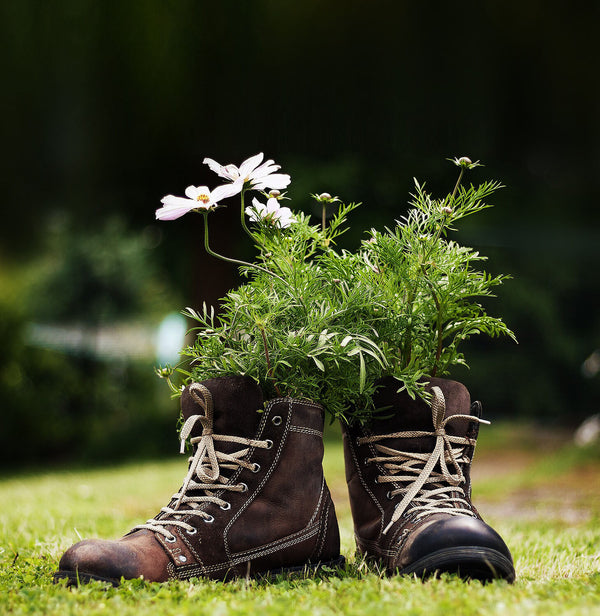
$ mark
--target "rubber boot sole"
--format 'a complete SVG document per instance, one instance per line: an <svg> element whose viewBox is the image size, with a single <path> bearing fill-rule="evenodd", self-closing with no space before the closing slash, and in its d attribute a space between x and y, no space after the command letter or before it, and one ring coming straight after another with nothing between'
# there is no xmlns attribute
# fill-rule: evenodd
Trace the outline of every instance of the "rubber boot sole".
<svg viewBox="0 0 600 616"><path fill-rule="evenodd" d="M336 574L339 570L345 568L345 556L339 556L338 558L328 561L322 561L315 563L307 563L300 565L275 569L251 574L246 577L259 580L273 580L278 577L300 577L307 576ZM66 586L77 586L95 581L106 583L116 587L120 585L122 579L109 578L82 572L66 570L58 570L53 577L54 584L59 583L66 578L67 581ZM245 577L239 575L226 575L222 581L228 581Z"/></svg>
<svg viewBox="0 0 600 616"><path fill-rule="evenodd" d="M464 579L474 579L485 582L502 579L510 583L515 581L515 572L513 564L506 556L495 550L487 548L467 547L447 548L434 552L416 561L403 569L396 569L392 572L402 575L415 575L420 578L447 573L457 574Z"/></svg>

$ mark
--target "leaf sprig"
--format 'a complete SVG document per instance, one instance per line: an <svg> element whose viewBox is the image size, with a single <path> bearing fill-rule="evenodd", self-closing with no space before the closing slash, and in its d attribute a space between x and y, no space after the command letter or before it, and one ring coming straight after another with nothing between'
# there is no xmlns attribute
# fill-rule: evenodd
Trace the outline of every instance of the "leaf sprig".
<svg viewBox="0 0 600 616"><path fill-rule="evenodd" d="M459 347L473 335L516 337L500 318L488 315L478 299L490 296L508 276L493 276L480 269L485 257L447 237L461 219L489 208L488 200L501 186L497 181L466 187L459 185L463 172L479 164L457 159L453 160L462 170L452 193L441 199L434 199L416 179L409 212L392 227L379 231L372 229L356 251L336 249L335 241L345 230L348 217L359 204L339 204L337 213L326 224L312 225L308 216L298 212L291 227L282 230L267 224L257 224L251 233L258 252L255 266L248 264L240 268L249 280L223 298L217 319L213 308L187 309L184 314L195 321L195 341L182 353L192 368L179 370L186 382L236 374L251 375L263 388L266 395L308 398L321 402L333 418L365 421L374 411L372 397L382 376L393 375L411 396L423 395L427 377L448 375L453 366L467 363Z"/></svg>

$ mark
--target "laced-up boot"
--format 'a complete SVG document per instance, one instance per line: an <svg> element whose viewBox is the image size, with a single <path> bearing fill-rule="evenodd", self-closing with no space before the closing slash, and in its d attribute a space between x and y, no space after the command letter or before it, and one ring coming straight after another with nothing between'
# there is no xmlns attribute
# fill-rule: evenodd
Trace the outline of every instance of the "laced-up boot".
<svg viewBox="0 0 600 616"><path fill-rule="evenodd" d="M411 574L421 577L443 572L458 573L461 577L485 580L500 578L513 582L515 575L511 555L501 536L484 522L471 501L470 467L480 423L481 403L471 403L468 391L461 383L433 377L427 388L431 396L429 404L420 399L412 400L405 391L398 393L399 382L387 377L374 397L376 408L385 409L367 425L343 426L346 473L358 552L383 564L388 573Z"/></svg>
<svg viewBox="0 0 600 616"><path fill-rule="evenodd" d="M334 507L322 470L323 440L323 407L309 401L281 398L264 403L261 389L248 377L224 377L192 384L183 391L181 403L184 422L181 434L182 452L187 439L193 447L186 476L180 489L156 517L136 527L119 540L84 540L71 547L61 558L55 579L67 578L72 583L101 580L118 585L121 579L141 578L156 582L197 577L223 580L230 577L272 575L294 571L315 570L324 565L335 567L344 565L339 550L339 533Z"/></svg>

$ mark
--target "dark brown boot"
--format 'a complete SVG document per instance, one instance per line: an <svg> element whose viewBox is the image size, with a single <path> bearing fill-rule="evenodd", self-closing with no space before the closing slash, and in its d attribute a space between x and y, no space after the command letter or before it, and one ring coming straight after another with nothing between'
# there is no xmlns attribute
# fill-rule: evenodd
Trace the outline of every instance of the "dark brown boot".
<svg viewBox="0 0 600 616"><path fill-rule="evenodd" d="M309 401L281 398L263 403L262 390L248 377L225 377L192 384L184 390L181 401L184 423L181 435L183 447L188 437L193 447L187 474L181 488L155 518L135 528L118 541L85 540L71 547L62 557L54 579L67 578L70 583L101 580L117 585L121 579L143 578L151 582L200 577L220 580L237 576L261 576L294 571L315 570L324 565L341 566L344 560L339 554L339 533L334 507L322 471L323 439L323 408Z"/></svg>
<svg viewBox="0 0 600 616"><path fill-rule="evenodd" d="M376 407L384 411L368 425L343 426L346 472L358 551L383 563L389 573L412 574L422 577L440 572L460 573L461 577L487 580L502 578L512 582L515 577L511 554L501 537L483 521L471 501L470 467L480 423L481 403L471 403L469 394L463 384L433 377L427 388L432 397L430 405L420 399L412 400L406 392L397 393L401 383L391 377L384 380L374 399Z"/></svg>

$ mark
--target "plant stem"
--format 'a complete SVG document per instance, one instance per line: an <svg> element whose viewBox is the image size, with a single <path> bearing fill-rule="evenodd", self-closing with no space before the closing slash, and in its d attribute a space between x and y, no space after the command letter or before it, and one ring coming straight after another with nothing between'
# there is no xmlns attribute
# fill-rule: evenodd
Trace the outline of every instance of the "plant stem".
<svg viewBox="0 0 600 616"><path fill-rule="evenodd" d="M451 207L451 205L453 201L458 188L464 173L464 167L461 167L460 170L459 176L455 185L454 189L450 198L449 206Z"/></svg>
<svg viewBox="0 0 600 616"><path fill-rule="evenodd" d="M322 207L322 231L324 235L326 228L326 204L327 203L323 202Z"/></svg>
<svg viewBox="0 0 600 616"><path fill-rule="evenodd" d="M425 280L428 285L429 285L436 308L437 312L436 326L437 342L436 354L431 374L433 378L437 372L439 359L440 359L443 347L443 325L441 307L435 291L434 284L429 280L424 264L422 267Z"/></svg>
<svg viewBox="0 0 600 616"><path fill-rule="evenodd" d="M432 283L427 277L427 273L425 268L428 260L435 246L440 238L449 214L444 212L443 220L440 223L432 242L421 258L420 263L420 267L423 272L426 283L430 286L435 304L438 312L437 326L438 342L435 362L434 363L432 376L434 376L437 370L437 364L441 356L442 346L441 316L439 303ZM410 362L411 346L411 331L408 327L405 337L403 348L403 353L405 365ZM451 207L464 173L464 169L462 166L457 180L448 202L448 207ZM411 308L411 316L412 314L412 305L418 284L416 281L408 295L407 303Z"/></svg>
<svg viewBox="0 0 600 616"><path fill-rule="evenodd" d="M451 208L457 191L464 173L464 169L465 168L461 167L460 172L452 193L449 199L447 207ZM440 237L446 221L449 215L450 214L444 213L444 217L439 227L432 243L432 247L436 244ZM425 259L430 255L431 249Z"/></svg>
<svg viewBox="0 0 600 616"><path fill-rule="evenodd" d="M245 196L246 188L244 187L241 192L241 223L242 227L248 236L253 240L255 240L255 238L249 229L246 223L245 218Z"/></svg>
<svg viewBox="0 0 600 616"><path fill-rule="evenodd" d="M260 332L262 337L265 355L267 366L267 377L273 381L273 385L278 396L281 397L281 393L275 381L272 368L270 361L270 357L268 349L267 341L265 332L263 326L256 324Z"/></svg>
<svg viewBox="0 0 600 616"><path fill-rule="evenodd" d="M248 267L253 268L268 274L278 279L286 284L285 280L273 272L256 264L232 258L226 257L217 253L210 248L209 243L208 218L208 211L204 211L202 212L204 219L204 246L207 253L214 257L227 262Z"/></svg>

